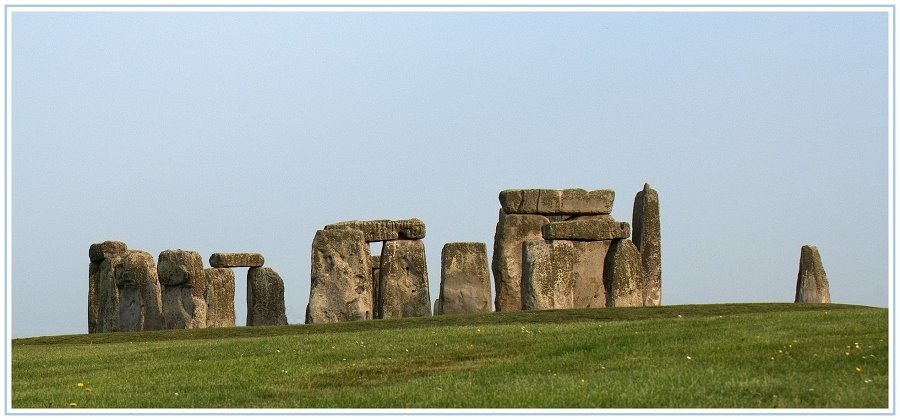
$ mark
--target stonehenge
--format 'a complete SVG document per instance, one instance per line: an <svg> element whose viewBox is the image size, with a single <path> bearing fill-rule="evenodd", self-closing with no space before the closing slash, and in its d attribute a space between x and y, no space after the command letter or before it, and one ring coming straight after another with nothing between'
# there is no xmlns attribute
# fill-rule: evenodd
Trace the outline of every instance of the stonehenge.
<svg viewBox="0 0 900 420"><path fill-rule="evenodd" d="M314 233L310 256L310 293L305 315L306 324L504 311L661 305L661 281L659 204L657 193L647 183L635 197L631 224L615 220L611 215L615 192L608 189L510 189L499 192L500 208L494 236L493 253L488 267L487 243L479 242L449 242L442 247L439 294L431 300L424 240L427 228L421 219L352 220L328 224ZM156 260L147 252L129 249L124 242L106 241L89 245L88 332L98 332L235 327L235 267L247 267L247 326L287 325L284 279L269 266L261 253L216 252L208 256L209 268L196 250L164 249ZM804 247L797 287L797 301L828 301L827 281L815 248ZM381 243L381 252L372 256L372 243Z"/></svg>
<svg viewBox="0 0 900 420"><path fill-rule="evenodd" d="M248 325L286 324L283 281L271 268L263 267L263 255L256 253L215 253L210 258L211 268L204 268L199 252L179 249L162 251L155 262L152 255L145 251L129 249L123 241L105 241L89 245L88 315L88 333L127 331L144 331L166 329L184 329L235 326L234 294L235 290L235 276L231 267L248 267L248 307L263 308Z"/></svg>
<svg viewBox="0 0 900 420"><path fill-rule="evenodd" d="M796 288L795 298L794 303L831 303L829 285L819 252L816 246L808 245L801 246L801 253Z"/></svg>

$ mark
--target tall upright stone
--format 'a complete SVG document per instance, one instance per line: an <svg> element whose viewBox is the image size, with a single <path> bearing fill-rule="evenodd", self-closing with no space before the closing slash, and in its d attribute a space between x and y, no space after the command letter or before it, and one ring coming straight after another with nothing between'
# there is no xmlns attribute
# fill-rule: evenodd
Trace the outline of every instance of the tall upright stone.
<svg viewBox="0 0 900 420"><path fill-rule="evenodd" d="M501 208L494 238L494 250L492 264L495 286L495 310L500 311L514 311L522 309L521 297L523 242L531 240L542 240L542 225L549 223L549 219L543 215L523 214L507 214Z"/></svg>
<svg viewBox="0 0 900 420"><path fill-rule="evenodd" d="M801 253L797 281L795 299L795 303L831 303L830 293L828 280L817 247L810 245L805 245L801 247Z"/></svg>
<svg viewBox="0 0 900 420"><path fill-rule="evenodd" d="M573 242L561 240L557 241L531 240L523 243L523 269L521 290L523 310L564 309L572 308L574 303L574 267L576 256Z"/></svg>
<svg viewBox="0 0 900 420"><path fill-rule="evenodd" d="M206 279L206 291L205 300L207 304L207 328L220 327L234 327L236 319L235 312L235 277L234 270L230 268L205 268L204 272Z"/></svg>
<svg viewBox="0 0 900 420"><path fill-rule="evenodd" d="M573 273L573 308L601 308L606 306L606 293L603 281L606 257L611 243L610 241L573 241L574 252Z"/></svg>
<svg viewBox="0 0 900 420"><path fill-rule="evenodd" d="M458 242L445 244L442 250L441 277L439 300L436 305L435 314L451 314L491 312L490 276L488 269L486 243L466 243Z"/></svg>
<svg viewBox="0 0 900 420"><path fill-rule="evenodd" d="M273 269L266 267L254 267L247 270L247 326L278 325L287 325L284 295L284 284L282 279Z"/></svg>
<svg viewBox="0 0 900 420"><path fill-rule="evenodd" d="M88 315L88 333L94 333L112 331L116 331L118 327L118 309L119 305L118 290L115 284L114 269L117 262L127 251L127 245L119 241L107 241L93 244L89 248ZM103 322L101 318L107 318Z"/></svg>
<svg viewBox="0 0 900 420"><path fill-rule="evenodd" d="M633 210L633 242L641 254L642 277L642 298L644 306L659 306L661 302L661 241L658 193L646 183L641 191L636 194Z"/></svg>
<svg viewBox="0 0 900 420"><path fill-rule="evenodd" d="M377 255L370 255L370 264L372 271L372 318L377 319L381 319L380 308L376 303L380 301L380 290L381 280L380 276L381 268L381 254Z"/></svg>
<svg viewBox="0 0 900 420"><path fill-rule="evenodd" d="M642 283L642 271L640 254L635 245L628 239L613 240L606 257L604 272L604 282L606 289L608 307L636 307L643 306Z"/></svg>
<svg viewBox="0 0 900 420"><path fill-rule="evenodd" d="M179 250L164 250L159 254L157 266L159 280L163 288L163 311L166 329L181 329L206 328L207 306L205 299L206 291L206 277L203 270L203 261L199 253L193 251Z"/></svg>
<svg viewBox="0 0 900 420"><path fill-rule="evenodd" d="M324 323L373 319L373 295L371 258L369 248L364 239L362 231L354 229L324 229L316 232L312 245L311 260L311 282L309 302L306 313L306 323Z"/></svg>
<svg viewBox="0 0 900 420"><path fill-rule="evenodd" d="M431 316L431 304L424 244L421 240L392 240L384 243L381 256L381 274L380 301L378 305L383 319L410 317Z"/></svg>
<svg viewBox="0 0 900 420"><path fill-rule="evenodd" d="M118 331L142 331L163 329L165 324L162 309L161 291L155 262L153 256L145 251L129 250L115 267L115 275L119 296L119 326Z"/></svg>

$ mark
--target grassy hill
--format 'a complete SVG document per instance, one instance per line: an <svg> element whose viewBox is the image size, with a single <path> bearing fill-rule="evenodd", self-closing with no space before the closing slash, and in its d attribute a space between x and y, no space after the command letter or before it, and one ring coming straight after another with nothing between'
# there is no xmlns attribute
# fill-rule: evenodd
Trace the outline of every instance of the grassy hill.
<svg viewBox="0 0 900 420"><path fill-rule="evenodd" d="M888 309L832 304L726 304L515 312L326 324L60 336L17 339L12 342L12 408L76 407L81 408L365 408L374 407L397 408L772 408L795 407L888 408Z"/></svg>

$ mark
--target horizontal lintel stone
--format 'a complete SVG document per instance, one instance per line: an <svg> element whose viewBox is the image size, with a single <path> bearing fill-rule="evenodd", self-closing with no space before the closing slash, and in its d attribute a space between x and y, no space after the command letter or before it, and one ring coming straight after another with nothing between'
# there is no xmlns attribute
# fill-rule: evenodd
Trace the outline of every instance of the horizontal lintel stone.
<svg viewBox="0 0 900 420"><path fill-rule="evenodd" d="M504 212L508 214L536 214L549 215L564 214L568 215L589 214L607 214L611 212L615 194L613 190L607 189L588 191L581 189L566 189L562 190L542 189L510 189L500 192L499 200Z"/></svg>
<svg viewBox="0 0 900 420"><path fill-rule="evenodd" d="M215 253L210 256L209 261L210 265L214 268L249 267L260 267L264 265L264 256L259 253Z"/></svg>
<svg viewBox="0 0 900 420"><path fill-rule="evenodd" d="M324 229L354 229L362 231L365 242L377 242L402 239L421 239L425 237L425 225L423 221L414 218L405 220L382 220L360 221L355 220L326 225Z"/></svg>
<svg viewBox="0 0 900 420"><path fill-rule="evenodd" d="M545 240L570 240L593 241L603 241L617 239L624 239L630 237L630 225L626 222L618 222L610 218L606 219L573 220L569 221L553 222L543 225L542 230L542 235Z"/></svg>

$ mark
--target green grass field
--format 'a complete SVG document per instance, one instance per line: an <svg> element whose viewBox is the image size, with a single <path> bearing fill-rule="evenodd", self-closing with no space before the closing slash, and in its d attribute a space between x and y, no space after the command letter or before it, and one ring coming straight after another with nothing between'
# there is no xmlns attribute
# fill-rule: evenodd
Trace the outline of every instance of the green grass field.
<svg viewBox="0 0 900 420"><path fill-rule="evenodd" d="M17 339L12 342L12 408L109 408L618 408L888 408L888 309L845 305L779 304L725 304L498 313L329 324L59 336Z"/></svg>

